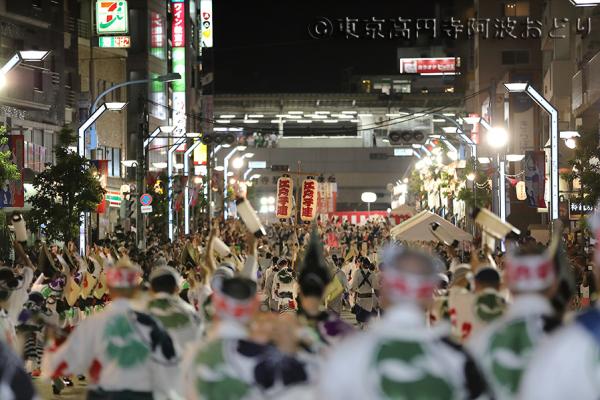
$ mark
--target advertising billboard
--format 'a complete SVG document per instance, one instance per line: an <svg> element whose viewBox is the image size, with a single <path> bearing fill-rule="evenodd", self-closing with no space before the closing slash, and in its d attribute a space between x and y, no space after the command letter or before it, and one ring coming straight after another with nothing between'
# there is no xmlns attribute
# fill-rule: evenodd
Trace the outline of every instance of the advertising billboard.
<svg viewBox="0 0 600 400"><path fill-rule="evenodd" d="M460 66L460 58L448 57L444 57L440 58L400 58L399 62L400 72L402 74L438 75L454 75L458 73L458 69Z"/></svg>
<svg viewBox="0 0 600 400"><path fill-rule="evenodd" d="M96 0L96 31L98 35L105 35L124 34L128 33L128 6L126 0L116 0L112 1L102 0Z"/></svg>
<svg viewBox="0 0 600 400"><path fill-rule="evenodd" d="M182 78L172 83L172 90L173 124L175 127L173 134L174 139L185 136L187 118L186 117L186 63L185 40L186 36L185 17L185 2L181 0L171 0L172 12L172 24L171 28L172 36L172 71L180 74ZM186 147L184 143L177 148L178 153L184 151Z"/></svg>
<svg viewBox="0 0 600 400"><path fill-rule="evenodd" d="M200 16L201 14L201 47L206 47L208 48L213 47L213 21L212 0L201 0L200 5L201 11Z"/></svg>

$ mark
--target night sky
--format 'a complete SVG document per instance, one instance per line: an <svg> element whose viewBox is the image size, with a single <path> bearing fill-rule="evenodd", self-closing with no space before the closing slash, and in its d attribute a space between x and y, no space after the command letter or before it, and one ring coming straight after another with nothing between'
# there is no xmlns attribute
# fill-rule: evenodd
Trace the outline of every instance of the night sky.
<svg viewBox="0 0 600 400"><path fill-rule="evenodd" d="M396 0L304 0L300 1L278 0L240 1L214 1L215 29L215 80L217 93L290 92L335 92L340 90L344 70L351 68L354 73L388 74L397 73L396 52L398 42L390 40L347 40L343 38L316 40L309 36L307 26L318 17L324 16L333 19L347 17L430 17L434 15L432 1Z"/></svg>

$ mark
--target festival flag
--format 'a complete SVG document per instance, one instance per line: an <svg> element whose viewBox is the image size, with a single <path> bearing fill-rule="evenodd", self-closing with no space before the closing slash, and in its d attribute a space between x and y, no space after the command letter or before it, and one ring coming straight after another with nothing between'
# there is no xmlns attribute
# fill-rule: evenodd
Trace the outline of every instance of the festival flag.
<svg viewBox="0 0 600 400"><path fill-rule="evenodd" d="M304 180L302 184L301 214L301 220L306 222L311 221L316 217L317 209L317 194L318 182L314 179L309 178Z"/></svg>
<svg viewBox="0 0 600 400"><path fill-rule="evenodd" d="M91 163L95 167L98 179L103 189L107 189L108 179L108 160L92 160ZM106 198L104 194L101 200L97 207L96 213L101 214L106 211Z"/></svg>
<svg viewBox="0 0 600 400"><path fill-rule="evenodd" d="M283 176L278 179L277 184L277 194L276 213L276 217L280 219L285 219L291 217L292 205L293 181L289 176Z"/></svg>

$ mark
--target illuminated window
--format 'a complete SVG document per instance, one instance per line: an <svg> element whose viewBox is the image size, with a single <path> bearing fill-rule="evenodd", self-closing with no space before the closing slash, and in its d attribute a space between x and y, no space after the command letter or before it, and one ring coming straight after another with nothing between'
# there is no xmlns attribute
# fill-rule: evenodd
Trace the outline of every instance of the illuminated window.
<svg viewBox="0 0 600 400"><path fill-rule="evenodd" d="M369 93L370 93L372 88L372 84L371 80L362 80L362 87L364 92Z"/></svg>
<svg viewBox="0 0 600 400"><path fill-rule="evenodd" d="M513 1L515 2L504 3L504 15L508 17L524 17L529 16L530 7L529 6L529 1Z"/></svg>

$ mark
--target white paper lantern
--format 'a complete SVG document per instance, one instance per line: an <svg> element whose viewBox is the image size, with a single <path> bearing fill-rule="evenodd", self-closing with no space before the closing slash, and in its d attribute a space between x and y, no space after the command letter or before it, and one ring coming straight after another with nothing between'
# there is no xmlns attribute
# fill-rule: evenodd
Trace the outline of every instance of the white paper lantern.
<svg viewBox="0 0 600 400"><path fill-rule="evenodd" d="M518 200L522 201L527 199L526 186L526 185L524 181L519 181L516 185L516 195Z"/></svg>

